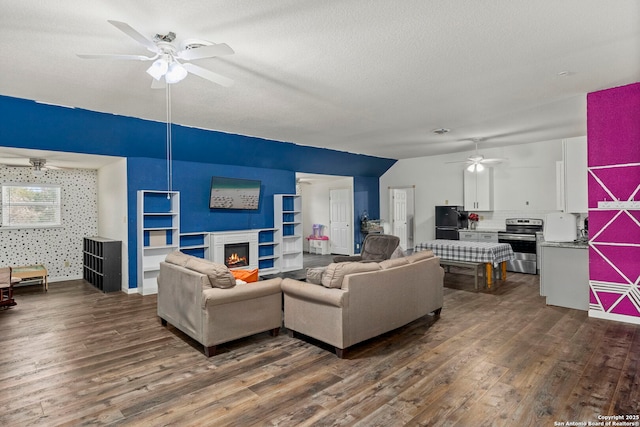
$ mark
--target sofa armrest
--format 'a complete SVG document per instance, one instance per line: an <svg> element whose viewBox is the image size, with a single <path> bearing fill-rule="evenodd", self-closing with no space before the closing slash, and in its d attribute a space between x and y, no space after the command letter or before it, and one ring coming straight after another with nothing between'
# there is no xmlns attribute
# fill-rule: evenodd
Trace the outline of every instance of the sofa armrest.
<svg viewBox="0 0 640 427"><path fill-rule="evenodd" d="M339 307L343 307L346 298L348 294L347 290L335 288L327 288L321 285L316 285L292 279L287 278L282 280L282 291L287 295L295 298L307 300L321 304Z"/></svg>
<svg viewBox="0 0 640 427"><path fill-rule="evenodd" d="M282 278L278 278L248 283L239 284L231 288L211 288L203 290L202 308L206 308L212 306L225 304L257 298L269 295L281 293L281 286Z"/></svg>
<svg viewBox="0 0 640 427"><path fill-rule="evenodd" d="M344 262L355 262L362 261L362 257L360 255L350 256L346 256L338 255L333 258L333 262L335 263Z"/></svg>

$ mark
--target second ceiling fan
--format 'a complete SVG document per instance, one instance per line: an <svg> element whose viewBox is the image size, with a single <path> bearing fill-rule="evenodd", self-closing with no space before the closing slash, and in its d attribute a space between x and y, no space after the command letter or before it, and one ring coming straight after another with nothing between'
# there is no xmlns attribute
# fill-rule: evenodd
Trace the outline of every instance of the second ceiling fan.
<svg viewBox="0 0 640 427"><path fill-rule="evenodd" d="M475 144L475 154L470 156L465 160L461 161L447 162L448 163L467 163L468 165L466 169L470 172L481 172L485 169L485 165L489 165L498 164L508 159L504 158L486 158L478 152L478 143L483 140L480 138L473 138L472 140Z"/></svg>
<svg viewBox="0 0 640 427"><path fill-rule="evenodd" d="M106 54L78 54L79 58L90 59L108 59L121 60L154 61L146 72L153 77L152 87L157 88L164 87L165 83L171 84L179 82L190 73L217 84L227 87L233 85L233 80L194 64L188 61L234 54L234 50L224 43L216 44L202 40L185 40L178 47L174 42L177 34L170 32L166 35L156 34L152 41L126 23L109 19L108 22L132 38L155 55L150 56L140 55Z"/></svg>

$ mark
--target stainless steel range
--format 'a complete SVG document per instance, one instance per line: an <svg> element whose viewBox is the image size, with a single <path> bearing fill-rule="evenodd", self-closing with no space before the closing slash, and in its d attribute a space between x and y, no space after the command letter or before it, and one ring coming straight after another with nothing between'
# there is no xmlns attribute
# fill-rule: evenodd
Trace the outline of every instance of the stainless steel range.
<svg viewBox="0 0 640 427"><path fill-rule="evenodd" d="M513 261L507 261L507 270L513 272L518 272L532 274L537 274L537 233L543 232L543 220L537 219L518 218L516 219L506 219L506 231L498 233L499 242L510 244L516 257Z"/></svg>

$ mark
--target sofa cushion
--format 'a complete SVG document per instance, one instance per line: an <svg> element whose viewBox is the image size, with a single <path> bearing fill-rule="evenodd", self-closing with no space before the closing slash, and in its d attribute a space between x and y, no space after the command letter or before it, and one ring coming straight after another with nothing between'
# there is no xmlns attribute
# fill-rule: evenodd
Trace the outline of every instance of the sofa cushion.
<svg viewBox="0 0 640 427"><path fill-rule="evenodd" d="M165 262L181 266L181 267L185 267L187 263L188 260L193 257L182 252L178 251L175 251L168 254L165 259Z"/></svg>
<svg viewBox="0 0 640 427"><path fill-rule="evenodd" d="M322 283L322 276L326 270L328 268L326 267L315 267L311 268L308 268L306 272L306 282L309 283L319 285L323 284Z"/></svg>
<svg viewBox="0 0 640 427"><path fill-rule="evenodd" d="M381 268L379 264L374 262L369 262L365 263L359 262L344 262L340 263L332 263L328 265L325 272L322 276L322 285L328 288L341 288L344 276L349 274L356 273L380 270Z"/></svg>
<svg viewBox="0 0 640 427"><path fill-rule="evenodd" d="M383 269L387 269L400 266L409 264L409 262L406 258L402 257L404 258L398 258L386 260L379 262L380 267Z"/></svg>
<svg viewBox="0 0 640 427"><path fill-rule="evenodd" d="M410 263L416 262L421 260L431 258L435 256L431 250L423 250L425 251L414 252L413 254L406 257L407 261Z"/></svg>
<svg viewBox="0 0 640 427"><path fill-rule="evenodd" d="M194 257L190 257L185 266L188 269L207 275L212 287L221 288L230 288L235 286L236 282L234 277L225 265L199 258Z"/></svg>

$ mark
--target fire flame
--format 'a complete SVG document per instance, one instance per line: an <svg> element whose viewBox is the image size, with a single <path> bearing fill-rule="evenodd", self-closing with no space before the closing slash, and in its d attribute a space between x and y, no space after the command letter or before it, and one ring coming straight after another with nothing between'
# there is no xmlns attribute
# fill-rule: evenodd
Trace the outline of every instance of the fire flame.
<svg viewBox="0 0 640 427"><path fill-rule="evenodd" d="M247 259L246 257L241 257L236 253L232 253L227 259L226 265L234 265L242 263L247 264L248 264Z"/></svg>

